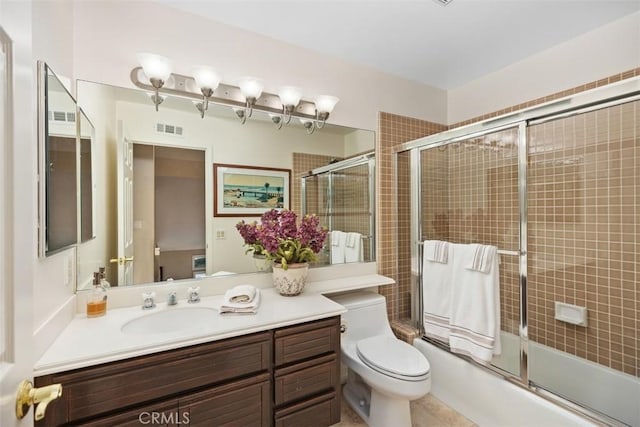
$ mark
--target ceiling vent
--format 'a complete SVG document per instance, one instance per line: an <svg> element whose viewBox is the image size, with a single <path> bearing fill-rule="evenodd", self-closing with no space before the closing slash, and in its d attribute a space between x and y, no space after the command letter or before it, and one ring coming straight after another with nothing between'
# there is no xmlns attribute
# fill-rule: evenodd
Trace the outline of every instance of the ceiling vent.
<svg viewBox="0 0 640 427"><path fill-rule="evenodd" d="M183 128L180 126L172 125L170 124L156 123L156 132L158 133L165 134L182 137L183 135Z"/></svg>
<svg viewBox="0 0 640 427"><path fill-rule="evenodd" d="M454 0L433 0L437 3L443 6L445 6L451 3Z"/></svg>

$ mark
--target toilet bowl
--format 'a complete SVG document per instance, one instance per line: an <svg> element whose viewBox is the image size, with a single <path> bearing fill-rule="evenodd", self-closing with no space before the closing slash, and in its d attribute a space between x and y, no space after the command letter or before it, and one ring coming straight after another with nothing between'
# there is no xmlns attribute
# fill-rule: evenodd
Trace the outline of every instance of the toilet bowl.
<svg viewBox="0 0 640 427"><path fill-rule="evenodd" d="M385 298L377 293L365 291L359 291L330 297L348 310L342 316L343 331L341 338L342 364L348 369L347 381L343 389L345 399L357 414L361 416L370 427L411 426L411 419L409 402L425 395L429 392L431 383L429 363L422 353L407 343L396 338L392 331L387 318Z"/></svg>

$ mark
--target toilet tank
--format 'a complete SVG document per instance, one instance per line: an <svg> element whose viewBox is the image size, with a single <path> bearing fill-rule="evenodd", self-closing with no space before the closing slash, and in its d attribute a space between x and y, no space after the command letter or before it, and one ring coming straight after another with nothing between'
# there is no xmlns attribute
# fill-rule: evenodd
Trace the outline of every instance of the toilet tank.
<svg viewBox="0 0 640 427"><path fill-rule="evenodd" d="M357 341L367 337L386 334L393 335L388 321L385 297L374 292L368 291L358 291L332 296L329 298L342 305L349 311L342 314L342 323L345 325L346 329L342 336L343 340L349 339Z"/></svg>

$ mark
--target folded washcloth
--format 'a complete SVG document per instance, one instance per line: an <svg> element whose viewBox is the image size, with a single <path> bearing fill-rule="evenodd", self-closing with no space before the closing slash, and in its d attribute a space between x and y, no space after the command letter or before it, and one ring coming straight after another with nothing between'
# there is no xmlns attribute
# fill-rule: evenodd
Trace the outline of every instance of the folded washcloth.
<svg viewBox="0 0 640 427"><path fill-rule="evenodd" d="M432 262L436 262L444 264L447 264L448 260L449 246L449 242L434 240L428 240L423 242L424 260Z"/></svg>
<svg viewBox="0 0 640 427"><path fill-rule="evenodd" d="M251 285L239 285L225 292L225 301L228 301L232 303L250 303L254 299L256 292L256 288Z"/></svg>
<svg viewBox="0 0 640 427"><path fill-rule="evenodd" d="M472 244L473 250L472 252L467 251L467 258L463 261L466 269L485 273L489 273L493 264L494 257L496 256L497 249L495 246L476 244ZM472 257L468 254L474 255Z"/></svg>
<svg viewBox="0 0 640 427"><path fill-rule="evenodd" d="M260 302L260 289L255 289L255 293L252 301L243 303L234 302L230 302L227 295L228 291L225 294L222 305L220 306L219 313L222 314L256 314L258 310Z"/></svg>

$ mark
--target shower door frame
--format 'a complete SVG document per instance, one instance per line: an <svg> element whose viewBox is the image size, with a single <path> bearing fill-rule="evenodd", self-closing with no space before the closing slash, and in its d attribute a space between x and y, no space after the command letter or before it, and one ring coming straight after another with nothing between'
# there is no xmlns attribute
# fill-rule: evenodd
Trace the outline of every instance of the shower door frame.
<svg viewBox="0 0 640 427"><path fill-rule="evenodd" d="M329 194L327 212L327 219L329 230L333 230L333 196L332 192L333 184L333 179L332 172L338 171L366 164L368 165L369 214L369 235L367 237L370 241L369 250L370 260L374 262L376 258L375 249L375 241L376 243L375 228L376 215L375 208L376 199L375 186L375 152L370 152L330 164L313 169L307 174L301 177L301 207L303 215L307 213L306 198L306 179L323 175L328 173L328 182Z"/></svg>
<svg viewBox="0 0 640 427"><path fill-rule="evenodd" d="M422 151L508 129L518 128L518 189L520 242L519 255L520 316L519 328L520 346L520 374L516 375L492 365L486 366L467 359L470 363L499 375L513 383L528 390L569 410L600 422L619 423L619 421L577 403L568 400L529 381L528 374L528 330L527 307L527 180L528 151L527 133L530 126L634 101L640 100L640 77L635 77L504 115L421 138L400 145L394 149L396 175L398 171L398 158L401 153L409 153L410 171L410 179L411 285L411 320L424 339L424 330L422 322L422 247L421 212L422 200L420 155ZM449 352L448 345L428 338L428 341ZM396 195L400 191L396 177Z"/></svg>

